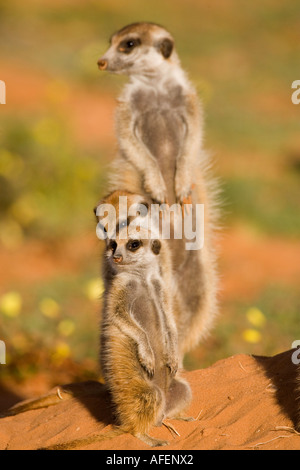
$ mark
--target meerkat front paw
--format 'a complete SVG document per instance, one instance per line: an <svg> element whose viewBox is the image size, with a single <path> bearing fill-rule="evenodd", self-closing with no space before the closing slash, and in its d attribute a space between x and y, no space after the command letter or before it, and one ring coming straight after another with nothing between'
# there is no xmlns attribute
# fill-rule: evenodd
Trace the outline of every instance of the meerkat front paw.
<svg viewBox="0 0 300 470"><path fill-rule="evenodd" d="M151 380L151 378L153 378L155 371L155 360L153 352L150 346L148 347L146 352L143 348L139 347L138 350L138 358L141 365Z"/></svg>
<svg viewBox="0 0 300 470"><path fill-rule="evenodd" d="M166 355L165 360L165 365L169 370L170 375L173 377L176 375L178 368L178 358L173 355Z"/></svg>
<svg viewBox="0 0 300 470"><path fill-rule="evenodd" d="M192 192L192 184L191 186L183 187L182 186L178 188L177 186L176 191L176 198L178 203L183 204L191 204L192 202L191 194Z"/></svg>
<svg viewBox="0 0 300 470"><path fill-rule="evenodd" d="M144 181L144 186L145 190L149 193L153 200L158 203L161 204L167 203L167 191L165 183L163 178L161 174L159 173L156 175L152 175L152 177L146 177Z"/></svg>
<svg viewBox="0 0 300 470"><path fill-rule="evenodd" d="M184 216L184 209L188 215L189 213L189 207L192 203L192 191L194 187L194 184L188 185L183 186L183 185L176 184L175 191L176 191L176 195L177 203L181 205L183 214Z"/></svg>
<svg viewBox="0 0 300 470"><path fill-rule="evenodd" d="M176 171L175 180L175 191L176 197L178 202L182 203L184 199L186 199L190 197L192 190L194 185L192 183L193 175L190 168L185 165L184 166L180 165L179 166Z"/></svg>

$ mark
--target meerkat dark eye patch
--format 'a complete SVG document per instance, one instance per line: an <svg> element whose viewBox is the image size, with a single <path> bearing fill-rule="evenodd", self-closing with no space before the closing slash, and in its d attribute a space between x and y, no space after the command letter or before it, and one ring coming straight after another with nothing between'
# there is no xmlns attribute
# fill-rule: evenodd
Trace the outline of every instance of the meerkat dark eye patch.
<svg viewBox="0 0 300 470"><path fill-rule="evenodd" d="M105 233L106 235L107 231L106 228L99 222L98 223L98 228L102 230L104 234Z"/></svg>
<svg viewBox="0 0 300 470"><path fill-rule="evenodd" d="M120 221L117 225L116 229L116 233L119 233L120 230L128 226L129 226L130 221L129 218L128 219L124 220L126 219Z"/></svg>
<svg viewBox="0 0 300 470"><path fill-rule="evenodd" d="M139 204L137 208L137 214L142 217L146 217L148 213L149 206L147 202L142 202L144 203Z"/></svg>
<svg viewBox="0 0 300 470"><path fill-rule="evenodd" d="M158 240L153 240L151 244L151 248L154 254L158 255L160 253L161 247L161 242Z"/></svg>
<svg viewBox="0 0 300 470"><path fill-rule="evenodd" d="M127 244L127 248L128 250L133 252L138 250L142 245L142 244L141 240L130 240Z"/></svg>
<svg viewBox="0 0 300 470"><path fill-rule="evenodd" d="M113 254L116 251L117 247L117 242L113 240L111 240L108 245L108 249L112 250Z"/></svg>
<svg viewBox="0 0 300 470"><path fill-rule="evenodd" d="M132 38L121 41L121 42L118 47L118 51L127 54L129 54L133 49L141 44L141 40L138 38Z"/></svg>
<svg viewBox="0 0 300 470"><path fill-rule="evenodd" d="M166 59L170 57L172 53L174 45L174 42L169 38L164 38L157 45L159 50L163 56Z"/></svg>

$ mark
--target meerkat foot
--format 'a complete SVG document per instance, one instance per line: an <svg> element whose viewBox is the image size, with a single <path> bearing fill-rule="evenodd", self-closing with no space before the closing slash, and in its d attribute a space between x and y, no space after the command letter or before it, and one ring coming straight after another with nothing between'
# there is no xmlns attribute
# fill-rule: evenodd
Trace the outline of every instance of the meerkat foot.
<svg viewBox="0 0 300 470"><path fill-rule="evenodd" d="M173 416L171 417L168 418L170 419L181 421L190 422L196 421L196 418L195 418L191 416Z"/></svg>
<svg viewBox="0 0 300 470"><path fill-rule="evenodd" d="M165 440L162 440L155 438L152 437L147 434L139 433L133 435L139 439L143 442L152 447L157 447L169 445L169 442Z"/></svg>

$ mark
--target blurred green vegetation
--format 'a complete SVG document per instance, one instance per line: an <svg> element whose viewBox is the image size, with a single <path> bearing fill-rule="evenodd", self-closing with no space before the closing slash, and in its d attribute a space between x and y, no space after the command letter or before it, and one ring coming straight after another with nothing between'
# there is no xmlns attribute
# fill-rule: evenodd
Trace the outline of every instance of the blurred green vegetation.
<svg viewBox="0 0 300 470"><path fill-rule="evenodd" d="M238 354L267 355L271 356L291 348L293 339L300 338L300 326L299 322L300 300L299 292L297 288L270 282L266 288L249 303L238 299L225 301L222 305L222 316L217 323L212 335L205 341L201 348L187 355L184 366L190 370L206 366L210 365L222 358ZM260 312L261 321L255 322L249 314L253 310Z"/></svg>
<svg viewBox="0 0 300 470"><path fill-rule="evenodd" d="M228 223L233 222L238 218L240 222L250 224L262 233L270 235L279 235L291 238L299 237L300 233L300 188L298 175L285 175L284 180L271 178L262 178L260 175L256 177L241 176L232 178L228 177L224 183L223 188L223 192L225 200L230 201L230 212L228 215Z"/></svg>
<svg viewBox="0 0 300 470"><path fill-rule="evenodd" d="M226 228L242 223L264 235L284 237L287 241L299 237L300 181L300 108L291 103L291 82L299 77L298 60L299 56L300 4L294 0L251 2L244 0L217 2L185 0L143 2L114 0L67 2L0 0L0 63L19 64L32 73L45 73L50 80L60 80L89 91L115 97L126 79L108 74L99 74L96 65L97 58L106 50L111 34L126 24L136 21L153 21L166 26L174 35L183 66L196 86L205 108L205 145L215 156L217 173L223 182L224 215L223 222ZM105 145L80 144L74 131L59 109L59 95L55 106L45 99L41 110L25 105L13 113L9 111L10 90L7 82L7 104L0 108L0 244L9 251L36 240L49 244L94 231L92 209L105 187L107 162L112 154ZM45 362L61 366L64 360L75 360L97 373L97 311L101 306L83 286L100 284L98 258L67 278L59 271L56 277L25 286L14 280L0 292L0 337L8 342L9 365L0 373L30 376L43 368ZM221 307L223 314L210 341L186 359L187 368L207 365L222 357L241 352L269 354L288 348L293 340L300 337L298 317L300 299L297 287L270 286L248 302L239 302L239 298L226 300ZM247 319L247 311L254 306L263 313L266 323L253 343L251 333L243 337L243 331L252 328ZM11 302L13 314L7 313L5 302ZM90 358L94 365L84 363L85 358Z"/></svg>
<svg viewBox="0 0 300 470"><path fill-rule="evenodd" d="M22 236L48 239L67 236L77 231L81 227L90 225L93 219L92 209L102 188L105 175L99 163L100 150L97 155L88 154L81 149L77 149L72 141L72 134L68 127L61 117L53 115L44 114L43 116L36 116L29 118L19 118L15 116L7 116L0 121L0 125L4 131L0 137L0 182L1 186L0 205L1 212L0 221L0 240L6 245L17 243Z"/></svg>
<svg viewBox="0 0 300 470"><path fill-rule="evenodd" d="M1 369L1 375L4 379L12 375L16 380L25 380L39 373L52 372L55 376L55 370L65 367L67 371L70 365L69 361L80 364L81 377L89 378L97 376L98 370L96 363L99 350L97 327L99 320L100 299L103 289L102 283L97 274L95 269L91 268L82 273L66 276L61 274L49 281L43 281L25 288L21 282L14 285L15 290L7 293L0 298L1 336L8 339L7 343L7 367ZM95 277L91 277L94 270Z"/></svg>

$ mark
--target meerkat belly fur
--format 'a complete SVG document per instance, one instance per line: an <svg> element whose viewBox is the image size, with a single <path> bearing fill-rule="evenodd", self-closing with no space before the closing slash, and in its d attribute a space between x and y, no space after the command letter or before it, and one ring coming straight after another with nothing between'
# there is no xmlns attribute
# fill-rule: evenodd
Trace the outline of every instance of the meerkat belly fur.
<svg viewBox="0 0 300 470"><path fill-rule="evenodd" d="M168 31L158 25L151 23L134 23L123 28L112 36L110 48L98 62L99 68L113 73L129 75L129 80L119 98L116 113L116 129L119 151L111 170L108 191L127 190L137 194L150 196L153 201L160 203L168 201L169 204L191 202L194 208L196 204L204 204L204 246L201 250L189 251L185 250L185 240L176 240L172 238L169 242L181 313L177 325L179 340L180 357L198 344L199 340L209 332L217 311L216 294L217 290L216 257L213 245L213 236L218 218L218 211L216 202L218 190L215 181L209 177L209 160L202 148L203 132L202 110L195 90L182 69L174 45L174 40Z"/></svg>
<svg viewBox="0 0 300 470"><path fill-rule="evenodd" d="M105 290L101 329L101 347L100 358L102 372L113 402L118 422L123 430L129 432L152 446L163 445L167 443L150 437L148 433L152 426L160 425L165 417L179 417L181 412L190 403L191 395L189 385L177 374L178 362L177 331L173 311L173 294L174 288L167 243L157 239L150 239L144 229L139 230L138 238L132 239L128 235L128 226L124 226L117 220L117 232L114 238L107 238L103 267L103 275L105 282ZM117 207L118 195L127 193L116 192L103 201ZM129 203L141 201L141 197L128 194Z"/></svg>

